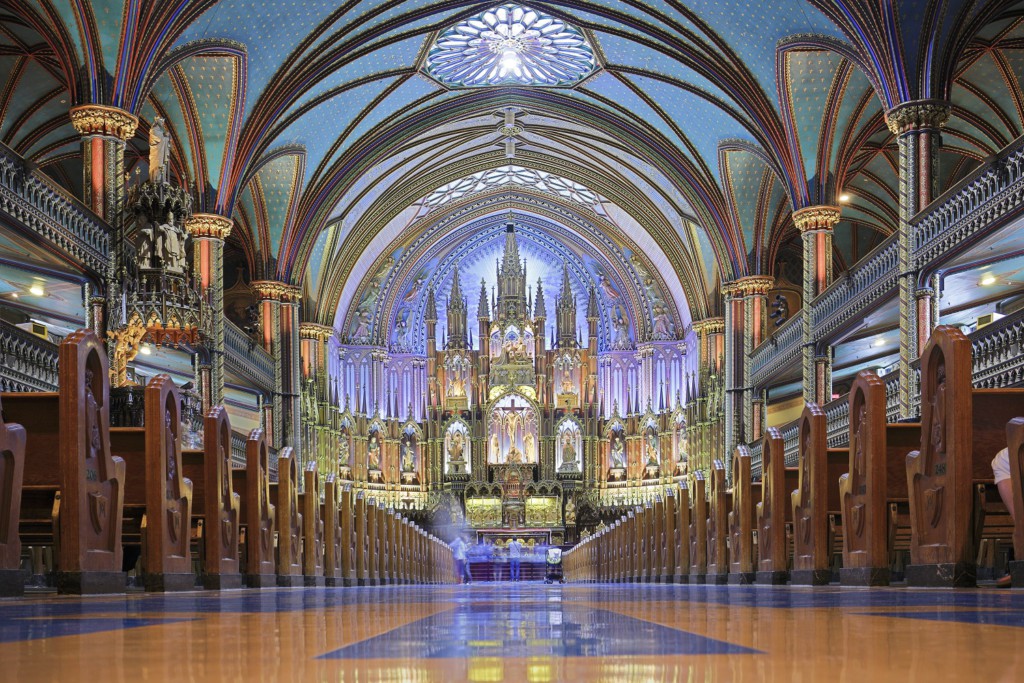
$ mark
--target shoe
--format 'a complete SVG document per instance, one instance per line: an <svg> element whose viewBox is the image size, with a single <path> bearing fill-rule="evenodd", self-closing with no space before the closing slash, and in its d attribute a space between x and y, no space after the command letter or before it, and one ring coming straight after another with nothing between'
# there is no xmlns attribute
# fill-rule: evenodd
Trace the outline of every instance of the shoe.
<svg viewBox="0 0 1024 683"><path fill-rule="evenodd" d="M995 584L997 588L1010 588L1012 585L1012 577L1008 574L1001 577L997 580Z"/></svg>

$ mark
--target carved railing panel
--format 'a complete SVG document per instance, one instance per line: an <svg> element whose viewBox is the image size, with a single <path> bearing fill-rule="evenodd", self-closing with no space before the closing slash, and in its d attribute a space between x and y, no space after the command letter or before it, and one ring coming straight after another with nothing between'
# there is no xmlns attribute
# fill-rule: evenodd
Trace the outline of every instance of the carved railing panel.
<svg viewBox="0 0 1024 683"><path fill-rule="evenodd" d="M258 388L272 389L274 385L274 358L250 337L229 320L224 319L225 343L225 362L231 371L252 381Z"/></svg>
<svg viewBox="0 0 1024 683"><path fill-rule="evenodd" d="M94 274L102 274L109 259L110 247L110 230L106 223L79 202L68 195L52 180L5 145L0 144L0 211L9 215L15 224L23 226L65 255L69 261L79 263Z"/></svg>
<svg viewBox="0 0 1024 683"><path fill-rule="evenodd" d="M802 338L802 311L798 311L794 315L775 331L773 335L757 347L751 354L751 380L753 385L758 386L784 368L799 363Z"/></svg>
<svg viewBox="0 0 1024 683"><path fill-rule="evenodd" d="M862 314L865 309L891 292L895 292L898 282L899 246L894 234L885 241L838 279L812 303L812 326L815 339L821 339L834 332L846 323Z"/></svg>
<svg viewBox="0 0 1024 683"><path fill-rule="evenodd" d="M0 390L13 392L36 391L50 392L57 391L58 379L58 345L25 331L5 321L0 321Z"/></svg>

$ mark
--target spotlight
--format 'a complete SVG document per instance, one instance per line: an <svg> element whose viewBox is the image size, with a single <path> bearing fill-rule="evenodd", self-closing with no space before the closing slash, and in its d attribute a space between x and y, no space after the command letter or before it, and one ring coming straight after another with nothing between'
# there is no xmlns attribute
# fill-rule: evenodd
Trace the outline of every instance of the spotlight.
<svg viewBox="0 0 1024 683"><path fill-rule="evenodd" d="M151 355L152 351L149 345L144 345L140 347L140 353L144 355Z"/></svg>
<svg viewBox="0 0 1024 683"><path fill-rule="evenodd" d="M506 71L512 71L518 69L521 63L521 60L516 52L509 50L504 52L501 61L502 68Z"/></svg>
<svg viewBox="0 0 1024 683"><path fill-rule="evenodd" d="M30 286L29 291L33 296L41 297L45 295L45 290L41 284L36 283Z"/></svg>
<svg viewBox="0 0 1024 683"><path fill-rule="evenodd" d="M839 197L839 201L843 203L847 203L851 200L851 196L848 194L843 193Z"/></svg>
<svg viewBox="0 0 1024 683"><path fill-rule="evenodd" d="M871 344L875 347L880 347L885 345L885 340L882 338L878 338Z"/></svg>
<svg viewBox="0 0 1024 683"><path fill-rule="evenodd" d="M996 284L996 276L990 273L984 275L981 279L979 283L982 286L991 286Z"/></svg>

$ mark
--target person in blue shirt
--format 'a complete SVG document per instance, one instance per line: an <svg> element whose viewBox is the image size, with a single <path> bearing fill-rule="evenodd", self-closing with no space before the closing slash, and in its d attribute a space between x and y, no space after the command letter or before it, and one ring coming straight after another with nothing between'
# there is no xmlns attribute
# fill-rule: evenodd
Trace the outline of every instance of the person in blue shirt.
<svg viewBox="0 0 1024 683"><path fill-rule="evenodd" d="M522 546L518 539L512 538L507 545L508 554L510 566L510 577L511 581L519 581L521 574L521 566Z"/></svg>

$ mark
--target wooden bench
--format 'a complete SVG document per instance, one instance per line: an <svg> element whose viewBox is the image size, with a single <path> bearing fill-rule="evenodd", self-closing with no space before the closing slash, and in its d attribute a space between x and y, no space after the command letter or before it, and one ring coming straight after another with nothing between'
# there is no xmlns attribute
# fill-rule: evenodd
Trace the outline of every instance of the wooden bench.
<svg viewBox="0 0 1024 683"><path fill-rule="evenodd" d="M6 422L21 424L27 432L19 525L23 543L53 545L58 592L79 594L124 592L126 575L122 570L122 520L125 462L110 453L108 363L104 347L91 330L79 330L67 336L58 349L59 393L6 393L1 396Z"/></svg>
<svg viewBox="0 0 1024 683"><path fill-rule="evenodd" d="M739 445L734 452L732 473L733 477L732 506L727 519L730 540L729 557L729 584L749 584L755 582L754 523L755 506L760 502L761 486L755 487L752 482L751 457L749 450L745 445Z"/></svg>
<svg viewBox="0 0 1024 683"><path fill-rule="evenodd" d="M676 515L675 532L676 554L676 567L674 573L674 583L688 583L690 563L690 547L689 538L691 518L689 491L688 483L684 480L679 482L675 491L676 497Z"/></svg>
<svg viewBox="0 0 1024 683"><path fill-rule="evenodd" d="M146 591L177 591L194 589L196 577L192 570L191 543L192 481L184 477L181 450L181 399L170 375L160 374L150 379L144 391L145 427L110 428L111 450L125 460L127 476L124 493L124 514L127 519L137 519L142 533L142 578Z"/></svg>
<svg viewBox="0 0 1024 683"><path fill-rule="evenodd" d="M786 530L787 525L792 523L791 491L799 485L799 469L785 467L785 445L780 429L768 428L762 440L762 462L761 501L755 505L758 534L758 557L756 577L756 583L773 585L784 584L789 580L789 556L790 550Z"/></svg>
<svg viewBox="0 0 1024 683"><path fill-rule="evenodd" d="M22 547L19 532L19 524L25 459L26 435L24 428L17 424L5 424L0 410L0 597L18 596L24 593L25 573L21 569L21 553Z"/></svg>
<svg viewBox="0 0 1024 683"><path fill-rule="evenodd" d="M839 527L837 520L840 516L839 477L846 472L849 460L849 449L828 449L827 444L827 420L824 412L817 404L807 403L799 421L799 481L797 490L792 492L794 550L791 583L795 585L826 585L831 582L832 571L830 567L834 545L830 540L830 531Z"/></svg>
<svg viewBox="0 0 1024 683"><path fill-rule="evenodd" d="M277 585L281 587L298 587L304 584L302 561L302 540L303 518L298 501L298 484L299 472L297 459L291 447L283 447L278 456L278 482L270 484L270 501L275 506L278 537L276 560L277 574Z"/></svg>
<svg viewBox="0 0 1024 683"><path fill-rule="evenodd" d="M672 487L668 487L665 491L662 508L661 561L657 581L661 583L670 583L674 582L677 546L676 535L676 521L677 517L676 504L676 496ZM595 550L591 548L591 554Z"/></svg>
<svg viewBox="0 0 1024 683"><path fill-rule="evenodd" d="M708 516L706 524L707 542L707 568L705 578L706 583L723 584L728 582L729 569L727 539L729 530L727 521L731 506L731 497L726 488L726 476L724 464L721 460L715 459L712 465L708 490Z"/></svg>
<svg viewBox="0 0 1024 683"><path fill-rule="evenodd" d="M689 558L690 562L688 580L690 584L705 584L707 567L707 505L705 481L702 471L695 471L690 475L689 493L691 500L691 508L689 524Z"/></svg>
<svg viewBox="0 0 1024 683"><path fill-rule="evenodd" d="M858 374L851 389L849 399L850 412L848 473L840 478L840 492L844 532L843 565L840 574L841 584L863 586L888 585L891 578L891 566L897 547L897 537L904 528L909 532L909 504L905 461L907 453L920 443L920 423L886 424L886 385L874 372L865 370Z"/></svg>
<svg viewBox="0 0 1024 683"><path fill-rule="evenodd" d="M364 491L358 491L355 497L354 513L355 529L355 555L356 585L361 586L371 585L372 577L370 568L373 563L370 556L371 541L370 536L370 521L367 511L367 505Z"/></svg>
<svg viewBox="0 0 1024 683"><path fill-rule="evenodd" d="M276 510L270 499L269 460L269 450L263 429L253 429L246 442L246 468L232 470L233 488L241 493L240 518L243 526L240 537L244 539L244 553L245 565L243 569L245 584L250 587L267 587L276 585L276 571L274 547Z"/></svg>
<svg viewBox="0 0 1024 683"><path fill-rule="evenodd" d="M203 586L208 589L232 589L242 587L239 556L239 546L241 511L241 497L234 489L232 479L231 446L232 432L226 408L214 405L204 417L204 447L202 451L182 451L184 475L193 482L192 513L202 531L199 541Z"/></svg>
<svg viewBox="0 0 1024 683"><path fill-rule="evenodd" d="M344 586L345 543L349 542L345 535L339 497L340 488L335 475L331 473L326 477L324 485L324 501L322 507L322 517L324 525L324 566L325 586Z"/></svg>
<svg viewBox="0 0 1024 683"><path fill-rule="evenodd" d="M1013 544L1015 560L1010 562L1008 567L1013 587L1024 587L1024 418L1018 417L1011 419L1007 425L1007 440L1011 479L1012 503L1014 514Z"/></svg>
<svg viewBox="0 0 1024 683"><path fill-rule="evenodd" d="M315 460L307 463L303 475L303 493L299 494L299 506L302 518L302 571L304 578L304 585L312 587L326 586L325 569L325 524L319 498L320 484L317 464ZM335 524L337 517L335 513Z"/></svg>
<svg viewBox="0 0 1024 683"><path fill-rule="evenodd" d="M978 542L995 526L1005 535L1008 513L995 496L985 492L994 487L991 460L1006 444L1006 424L1024 413L1024 389L972 389L972 349L970 340L956 327L938 326L932 334L921 357L921 448L907 455L906 464L912 533L910 547L911 563L906 570L907 584L915 586L973 586L976 580Z"/></svg>

